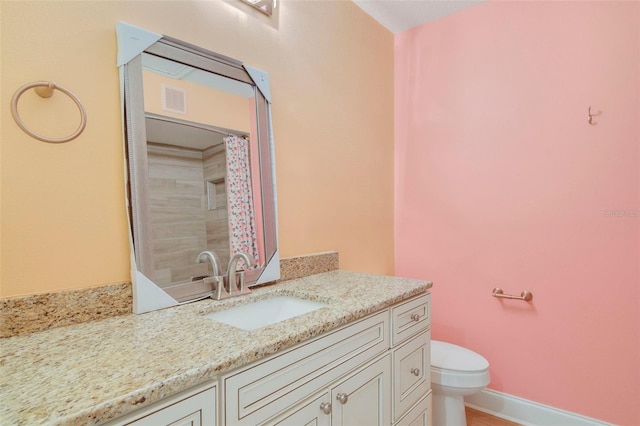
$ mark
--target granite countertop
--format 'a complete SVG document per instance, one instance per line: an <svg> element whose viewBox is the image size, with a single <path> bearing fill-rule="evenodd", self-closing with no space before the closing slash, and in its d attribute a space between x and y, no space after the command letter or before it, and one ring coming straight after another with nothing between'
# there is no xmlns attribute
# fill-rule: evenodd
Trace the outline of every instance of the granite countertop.
<svg viewBox="0 0 640 426"><path fill-rule="evenodd" d="M334 271L289 281L257 289L250 295L223 301L206 300L140 315L126 315L0 340L0 422L7 425L70 424L96 424L112 419L209 380L231 370L358 319L431 288L431 282L342 271ZM269 326L252 331L245 331L205 318L206 314L250 301L267 298L274 294L289 295L325 303L328 307Z"/></svg>

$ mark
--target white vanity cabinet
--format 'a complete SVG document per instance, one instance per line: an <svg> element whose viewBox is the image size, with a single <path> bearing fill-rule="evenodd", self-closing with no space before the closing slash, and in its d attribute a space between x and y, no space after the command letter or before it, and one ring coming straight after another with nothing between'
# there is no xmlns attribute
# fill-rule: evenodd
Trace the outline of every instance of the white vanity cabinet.
<svg viewBox="0 0 640 426"><path fill-rule="evenodd" d="M220 383L223 398L222 411L222 423L230 425L255 425L264 423L297 405L308 397L331 387L334 383L358 369L372 359L388 350L390 340L389 333L389 316L386 310L325 334L319 337L302 343L293 348L278 353L222 377Z"/></svg>
<svg viewBox="0 0 640 426"><path fill-rule="evenodd" d="M221 401L221 423L227 425L294 425L307 424L330 425L353 425L430 424L430 295L426 293L335 330L222 376L220 381Z"/></svg>
<svg viewBox="0 0 640 426"><path fill-rule="evenodd" d="M276 425L285 426L313 424L320 426L429 426L431 422L430 355L430 293L423 294L336 329L223 375L219 380L190 389L111 422L107 425L134 425L138 426L185 425Z"/></svg>

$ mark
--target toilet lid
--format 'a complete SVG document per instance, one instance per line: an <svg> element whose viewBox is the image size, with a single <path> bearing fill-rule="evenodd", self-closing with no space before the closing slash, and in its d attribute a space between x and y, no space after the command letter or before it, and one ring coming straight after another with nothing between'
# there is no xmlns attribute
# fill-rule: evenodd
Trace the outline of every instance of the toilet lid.
<svg viewBox="0 0 640 426"><path fill-rule="evenodd" d="M489 365L488 361L482 356L468 349L452 344L444 342L431 340L431 365L441 369L461 371L471 372L482 371L488 369Z"/></svg>

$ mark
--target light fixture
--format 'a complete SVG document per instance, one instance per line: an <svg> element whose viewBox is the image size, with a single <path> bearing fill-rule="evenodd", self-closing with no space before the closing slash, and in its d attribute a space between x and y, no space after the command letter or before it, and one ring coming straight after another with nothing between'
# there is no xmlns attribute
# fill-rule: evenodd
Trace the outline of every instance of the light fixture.
<svg viewBox="0 0 640 426"><path fill-rule="evenodd" d="M276 7L276 0L240 0L245 3L250 5L267 15L270 16L273 14L273 11Z"/></svg>

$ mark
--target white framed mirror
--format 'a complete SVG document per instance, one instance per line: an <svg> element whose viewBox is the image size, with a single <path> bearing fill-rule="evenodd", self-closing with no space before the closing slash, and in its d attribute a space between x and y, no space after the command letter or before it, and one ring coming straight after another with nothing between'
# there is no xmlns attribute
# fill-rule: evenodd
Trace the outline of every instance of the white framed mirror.
<svg viewBox="0 0 640 426"><path fill-rule="evenodd" d="M248 287L276 280L280 277L276 209L275 175L268 75L227 57L166 36L162 36L124 23L118 23L119 56L127 170L127 193L132 245L132 278L135 313L142 313L208 297L215 291L209 277L226 273L230 258L239 253L247 254L256 265L238 264ZM220 265L217 274L210 262L198 263L199 253L212 252Z"/></svg>

